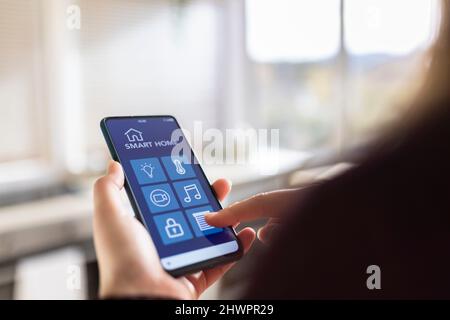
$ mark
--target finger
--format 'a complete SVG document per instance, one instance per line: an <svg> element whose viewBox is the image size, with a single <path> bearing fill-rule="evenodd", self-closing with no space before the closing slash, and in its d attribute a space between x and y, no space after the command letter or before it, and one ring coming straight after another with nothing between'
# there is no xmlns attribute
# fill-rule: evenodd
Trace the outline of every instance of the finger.
<svg viewBox="0 0 450 320"><path fill-rule="evenodd" d="M217 196L219 201L222 201L227 197L231 190L232 184L230 180L224 179L220 179L216 181L215 181L212 186ZM233 228L237 228L239 224L239 222L232 226Z"/></svg>
<svg viewBox="0 0 450 320"><path fill-rule="evenodd" d="M122 208L121 195L120 193L124 183L124 176L123 171L119 163L111 161L108 166L107 174L97 180L94 186L94 231L100 233L104 230L109 229L117 223L125 212Z"/></svg>
<svg viewBox="0 0 450 320"><path fill-rule="evenodd" d="M276 222L268 222L267 224L258 230L257 235L258 239L263 243L266 244L270 242L273 238L274 235L279 228L280 227L280 223Z"/></svg>
<svg viewBox="0 0 450 320"><path fill-rule="evenodd" d="M298 200L297 194L300 189L294 189L290 190L282 190L259 194L248 199L234 204L227 208L215 213L206 213L205 216L206 222L211 225L218 227L223 227L233 225L240 222L269 217L279 217L285 212L289 211L290 207L296 204Z"/></svg>
<svg viewBox="0 0 450 320"><path fill-rule="evenodd" d="M186 277L194 286L199 296L202 293L210 286L224 275L236 262L234 262L227 264L223 265L210 269L204 270L201 272L196 274L190 275ZM256 232L252 228L248 227L242 230L238 235L242 245L244 254L246 254L251 247L256 237Z"/></svg>
<svg viewBox="0 0 450 320"><path fill-rule="evenodd" d="M232 185L230 181L226 179L220 179L216 181L215 181L212 186L219 201L223 201L229 193Z"/></svg>
<svg viewBox="0 0 450 320"><path fill-rule="evenodd" d="M220 179L216 181L215 181L212 186L217 197L219 201L223 201L228 195L231 190L232 184L230 180L224 179ZM232 228L236 228L239 224L240 223L236 223Z"/></svg>
<svg viewBox="0 0 450 320"><path fill-rule="evenodd" d="M117 188L120 190L123 188L124 184L124 174L121 164L113 160L110 160L108 164L107 171L107 175L111 177L112 181L116 184Z"/></svg>
<svg viewBox="0 0 450 320"><path fill-rule="evenodd" d="M95 248L97 255L102 283L107 283L108 275L114 273L111 271L116 264L115 254L121 252L116 249L121 246L122 234L126 233L129 229L124 227L120 191L124 182L124 177L121 167L117 162L112 161L108 164L107 174L97 180L94 186L94 196L93 235Z"/></svg>
<svg viewBox="0 0 450 320"><path fill-rule="evenodd" d="M264 226L259 229L260 230L266 227L277 226L281 225L282 219L278 218L271 218L269 219L268 219L266 223L265 222Z"/></svg>

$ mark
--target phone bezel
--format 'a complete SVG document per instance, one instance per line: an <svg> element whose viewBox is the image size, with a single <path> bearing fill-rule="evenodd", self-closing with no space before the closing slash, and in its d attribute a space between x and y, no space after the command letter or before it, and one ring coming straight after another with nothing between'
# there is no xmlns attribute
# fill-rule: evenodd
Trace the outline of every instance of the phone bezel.
<svg viewBox="0 0 450 320"><path fill-rule="evenodd" d="M176 269L172 270L166 270L163 265L164 270L173 276L176 277L206 269L212 268L219 265L239 260L243 254L243 249L241 241L240 241L234 228L230 226L229 227L232 231L238 244L238 249L236 252L228 254ZM132 119L147 118L172 118L180 129L181 127L175 116L167 115L154 115L152 116L116 116L106 117L101 120L100 125L101 129L111 155L114 160L120 163L120 160L118 154L108 131L107 124L108 120ZM131 187L125 173L125 180L124 187L136 217L145 227L148 231L145 221L135 198ZM189 146L192 157L196 160L199 165L200 171L203 177L208 184L220 208L222 208L221 202L217 199L217 195L211 185L192 148L189 143Z"/></svg>

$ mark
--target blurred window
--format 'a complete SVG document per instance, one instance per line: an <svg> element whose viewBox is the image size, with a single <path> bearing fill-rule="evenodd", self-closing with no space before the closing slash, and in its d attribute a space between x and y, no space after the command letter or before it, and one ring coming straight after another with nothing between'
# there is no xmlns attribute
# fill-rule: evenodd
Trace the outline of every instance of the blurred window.
<svg viewBox="0 0 450 320"><path fill-rule="evenodd" d="M194 120L202 120L204 127L230 128L249 124L257 128L280 128L280 147L302 150L337 149L363 142L383 124L395 119L399 109L394 107L405 101L419 81L406 85L407 80L413 79L423 53L428 48L436 19L437 0L182 0L173 1L165 0L80 0L75 3L81 8L81 30L69 30L66 25L67 7L74 4L67 0L1 0L0 5L0 92L2 137L0 141L0 182L21 180L24 187L28 178L39 175L46 181L50 181L46 168L59 177L102 171L108 154L99 129L99 121L104 116L142 114L174 114L190 130Z"/></svg>
<svg viewBox="0 0 450 320"><path fill-rule="evenodd" d="M407 81L418 76L421 63L422 54L430 45L437 17L437 0L332 0L246 0L246 37L249 80L247 102L251 109L246 118L252 125L281 128L281 146L299 149L338 149L362 143L371 137L380 126L396 118L400 109L396 107L404 103L420 81Z"/></svg>
<svg viewBox="0 0 450 320"><path fill-rule="evenodd" d="M217 57L221 36L217 33L222 29L220 14L224 1L196 0L184 1L148 0L80 0L75 2L60 0L2 0L0 4L0 95L1 111L0 124L4 133L0 141L0 183L19 182L18 189L27 187L23 182L33 178L48 181L63 179L68 175L102 171L104 163L109 156L99 128L100 119L107 116L142 114L172 114L183 120L188 127L196 120L203 120L206 126L217 126L217 70L221 67ZM69 29L66 22L72 11L67 9L74 5L80 6L80 29Z"/></svg>
<svg viewBox="0 0 450 320"><path fill-rule="evenodd" d="M316 0L312 1L280 0L248 0L246 4L247 18L247 50L250 58L255 61L264 63L285 62L295 63L309 61L315 61L334 57L338 53L339 45L339 39L340 17L339 12L340 0Z"/></svg>
<svg viewBox="0 0 450 320"><path fill-rule="evenodd" d="M83 14L80 43L82 78L82 90L85 113L83 125L86 129L86 151L92 159L87 163L103 165L106 154L106 147L99 130L99 122L102 117L114 115L133 115L171 114L182 119L182 123L189 126L196 120L202 120L209 125L216 125L216 88L217 70L220 66L217 60L217 46L221 37L218 34L219 8L218 2L206 0L180 1L157 0L151 1L141 0L135 1L81 0L80 4Z"/></svg>
<svg viewBox="0 0 450 320"><path fill-rule="evenodd" d="M1 107L0 126L2 130L0 142L0 163L26 159L34 159L43 155L41 132L39 112L41 105L41 94L40 85L42 81L40 69L41 63L41 54L40 50L41 38L39 20L39 2L32 0L5 0L0 2L0 101Z"/></svg>
<svg viewBox="0 0 450 320"><path fill-rule="evenodd" d="M377 54L402 55L407 55L416 50L426 47L430 42L432 32L433 10L433 1L425 0L398 0L394 1L384 0L345 0L345 44L350 54L360 55Z"/></svg>

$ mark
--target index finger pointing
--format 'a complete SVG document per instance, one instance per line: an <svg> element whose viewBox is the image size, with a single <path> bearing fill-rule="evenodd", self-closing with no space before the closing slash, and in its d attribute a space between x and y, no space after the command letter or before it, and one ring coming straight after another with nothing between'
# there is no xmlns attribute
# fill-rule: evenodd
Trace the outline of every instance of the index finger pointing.
<svg viewBox="0 0 450 320"><path fill-rule="evenodd" d="M296 189L293 189L291 190L282 190L258 194L248 199L234 204L218 212L205 214L205 218L208 224L219 227L223 227L233 225L240 222L270 217L280 217L284 212L289 211L290 207L295 203L297 198L295 194L300 190Z"/></svg>

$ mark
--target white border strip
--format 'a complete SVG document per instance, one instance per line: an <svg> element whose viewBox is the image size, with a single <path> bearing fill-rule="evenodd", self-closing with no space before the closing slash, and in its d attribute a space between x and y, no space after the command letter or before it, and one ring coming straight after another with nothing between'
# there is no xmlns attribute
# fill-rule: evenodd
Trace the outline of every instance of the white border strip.
<svg viewBox="0 0 450 320"><path fill-rule="evenodd" d="M233 240L222 244L200 249L195 250L167 257L161 259L161 263L166 270L172 270L176 269L220 256L232 253L238 251L238 245L237 241Z"/></svg>

